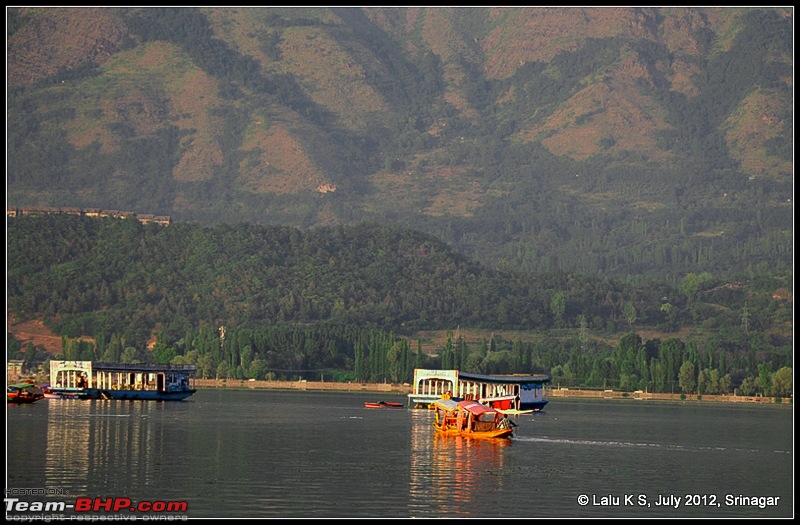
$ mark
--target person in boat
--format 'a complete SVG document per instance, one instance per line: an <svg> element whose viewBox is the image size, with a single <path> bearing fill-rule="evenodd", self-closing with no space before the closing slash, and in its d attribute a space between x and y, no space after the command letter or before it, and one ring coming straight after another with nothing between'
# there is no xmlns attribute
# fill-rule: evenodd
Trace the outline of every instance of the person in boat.
<svg viewBox="0 0 800 525"><path fill-rule="evenodd" d="M442 399L451 399L452 397L451 391L447 390L449 391L445 392L442 396Z"/></svg>
<svg viewBox="0 0 800 525"><path fill-rule="evenodd" d="M517 424L512 421L506 416L505 416L499 421L498 426L498 428L503 429L507 429L518 426L517 425Z"/></svg>

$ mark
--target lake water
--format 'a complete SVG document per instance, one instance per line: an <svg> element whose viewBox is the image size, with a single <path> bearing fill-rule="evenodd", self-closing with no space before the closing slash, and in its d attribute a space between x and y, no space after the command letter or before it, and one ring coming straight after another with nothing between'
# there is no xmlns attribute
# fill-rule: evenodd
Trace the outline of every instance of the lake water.
<svg viewBox="0 0 800 525"><path fill-rule="evenodd" d="M787 407L618 400L551 400L546 412L519 416L513 439L502 442L435 436L431 411L407 409L365 409L364 401L406 401L404 397L375 394L295 392L260 390L202 390L184 402L41 400L29 406L7 406L7 494L40 510L33 502L78 504L79 509L99 503L82 516L295 518L568 517L793 517L793 409ZM128 499L134 504L151 501L157 511L176 501L187 505L156 514L104 508ZM10 512L7 504L7 518L26 514L17 502Z"/></svg>

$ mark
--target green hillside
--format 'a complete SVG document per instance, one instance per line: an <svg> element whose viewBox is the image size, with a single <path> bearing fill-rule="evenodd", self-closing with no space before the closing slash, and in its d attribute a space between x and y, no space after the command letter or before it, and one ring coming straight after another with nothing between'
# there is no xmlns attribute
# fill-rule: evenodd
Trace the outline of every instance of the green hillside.
<svg viewBox="0 0 800 525"><path fill-rule="evenodd" d="M135 218L124 219L48 215L8 218L8 310L15 321L38 319L63 339L62 353L68 359L181 362L196 363L205 377L313 377L322 369L326 376L375 381L410 381L414 367L457 368L485 373L551 373L561 384L669 391L676 386L679 369L687 362L696 381L708 374L701 392L728 392L743 385L752 391L762 373L759 392L770 392L768 378L792 364L793 316L790 276L744 275L733 281L708 273L686 275L676 286L653 280L624 281L557 272L541 274L492 269L469 260L432 236L399 227L368 224L314 228L311 232L288 226L143 224ZM22 358L31 366L51 356L31 343L23 347L9 327L9 358ZM430 342L432 330L446 334L443 341ZM469 337L481 329L485 336Z"/></svg>

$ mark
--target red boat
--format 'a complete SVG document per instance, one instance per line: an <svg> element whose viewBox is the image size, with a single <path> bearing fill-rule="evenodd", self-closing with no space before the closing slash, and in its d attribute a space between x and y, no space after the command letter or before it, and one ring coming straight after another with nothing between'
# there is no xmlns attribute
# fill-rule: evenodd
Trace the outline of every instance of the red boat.
<svg viewBox="0 0 800 525"><path fill-rule="evenodd" d="M382 401L378 402L365 402L364 404L365 408L403 408L404 404L397 402L391 402Z"/></svg>

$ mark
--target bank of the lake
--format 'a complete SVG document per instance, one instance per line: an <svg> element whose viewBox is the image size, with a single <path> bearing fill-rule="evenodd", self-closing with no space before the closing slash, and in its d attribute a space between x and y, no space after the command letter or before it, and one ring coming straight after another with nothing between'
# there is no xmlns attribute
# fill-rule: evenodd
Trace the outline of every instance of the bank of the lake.
<svg viewBox="0 0 800 525"><path fill-rule="evenodd" d="M385 393L405 396L413 391L413 387L408 384L386 383L368 383L352 382L346 383L318 381L278 381L223 379L194 379L195 388L215 389L220 388L243 389L262 389L343 392ZM726 395L705 395L672 393L655 393L642 391L628 392L609 390L593 390L557 388L546 391L549 398L620 399L666 401L722 402L729 403L748 403L791 406L793 400L769 397Z"/></svg>
<svg viewBox="0 0 800 525"><path fill-rule="evenodd" d="M412 391L412 387L407 384L350 382L346 383L338 382L312 381L279 381L224 379L194 379L194 386L199 389L207 388L260 389L287 390L355 392L396 394L405 396Z"/></svg>

